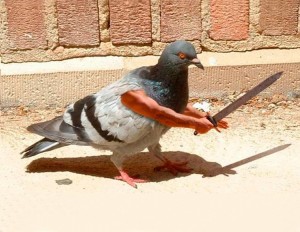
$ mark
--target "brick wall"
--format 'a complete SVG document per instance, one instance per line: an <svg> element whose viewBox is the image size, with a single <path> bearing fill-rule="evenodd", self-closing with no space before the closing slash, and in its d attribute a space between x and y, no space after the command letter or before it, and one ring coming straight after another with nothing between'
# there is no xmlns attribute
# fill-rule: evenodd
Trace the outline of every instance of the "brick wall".
<svg viewBox="0 0 300 232"><path fill-rule="evenodd" d="M198 51L205 50L218 52L243 51L265 48L300 48L299 17L299 10L300 0L180 0L176 1L168 0L30 0L0 0L0 28L1 59L3 63L12 62L61 60L73 57L110 55L127 56L158 55L166 43L179 39L191 40L196 46Z"/></svg>

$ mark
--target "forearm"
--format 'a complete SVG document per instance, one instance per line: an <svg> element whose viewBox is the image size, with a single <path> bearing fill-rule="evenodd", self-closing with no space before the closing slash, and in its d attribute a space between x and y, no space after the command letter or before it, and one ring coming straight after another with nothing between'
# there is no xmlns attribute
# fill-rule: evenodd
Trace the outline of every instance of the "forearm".
<svg viewBox="0 0 300 232"><path fill-rule="evenodd" d="M208 114L206 112L202 112L194 108L191 103L189 103L183 113L185 115L197 118L203 118L207 116Z"/></svg>
<svg viewBox="0 0 300 232"><path fill-rule="evenodd" d="M176 112L168 108L163 107L156 111L154 110L152 118L162 124L171 127L179 127L190 128L195 129L196 120L198 120L196 118L183 114L176 113Z"/></svg>
<svg viewBox="0 0 300 232"><path fill-rule="evenodd" d="M169 127L181 127L195 129L203 133L207 132L213 125L207 120L202 120L206 115L199 113L195 112L197 109L192 110L192 106L188 106L186 110L186 114L184 113L178 113L171 109L160 105L155 101L151 98L147 96L143 90L138 90L134 91L129 91L121 95L121 101L123 105L124 105L133 111L148 118L158 121L160 123Z"/></svg>

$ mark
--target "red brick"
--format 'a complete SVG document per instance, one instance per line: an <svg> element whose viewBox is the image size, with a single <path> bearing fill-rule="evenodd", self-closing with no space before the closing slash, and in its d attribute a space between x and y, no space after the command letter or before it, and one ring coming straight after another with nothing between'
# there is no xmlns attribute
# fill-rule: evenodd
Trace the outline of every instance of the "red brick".
<svg viewBox="0 0 300 232"><path fill-rule="evenodd" d="M41 48L43 49L47 48L46 31L44 23L43 12L43 6L44 2L40 0L6 0L5 3L7 10L8 31L7 35L9 40L8 47L11 49L25 50L37 48Z"/></svg>
<svg viewBox="0 0 300 232"><path fill-rule="evenodd" d="M189 40L201 39L201 0L180 0L176 1L170 0L161 0L161 40L164 42L168 42L180 39Z"/></svg>
<svg viewBox="0 0 300 232"><path fill-rule="evenodd" d="M152 31L151 22L151 11L150 0L109 0L110 14L110 25L111 39L114 44L140 44L151 43L151 29Z"/></svg>
<svg viewBox="0 0 300 232"><path fill-rule="evenodd" d="M298 28L298 12L300 1L298 0L261 0L260 3L260 28L263 35L288 35L297 34Z"/></svg>
<svg viewBox="0 0 300 232"><path fill-rule="evenodd" d="M64 46L78 47L89 46L98 46L100 43L100 39L99 22L97 0L84 0L80 1L76 0L57 0L56 4L57 10L59 43Z"/></svg>
<svg viewBox="0 0 300 232"><path fill-rule="evenodd" d="M240 0L236 1L228 0L210 0L210 13L211 27L209 35L213 40L243 40L248 38L249 34L248 35L249 27L249 0Z"/></svg>

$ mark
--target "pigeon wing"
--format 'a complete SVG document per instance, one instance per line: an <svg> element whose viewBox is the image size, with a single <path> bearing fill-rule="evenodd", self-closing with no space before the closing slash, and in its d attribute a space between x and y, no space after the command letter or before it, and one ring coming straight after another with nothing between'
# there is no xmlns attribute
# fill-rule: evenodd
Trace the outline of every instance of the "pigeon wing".
<svg viewBox="0 0 300 232"><path fill-rule="evenodd" d="M102 89L97 93L86 97L68 106L63 116L57 117L49 121L35 124L28 127L28 130L50 139L57 141L61 143L83 145L87 145L96 144L109 149L109 146L119 146L123 144L133 143L149 134L157 122L143 116L135 113L126 107L121 102L121 95L126 92L132 90L143 89L139 83L139 79L131 72L122 79Z"/></svg>
<svg viewBox="0 0 300 232"><path fill-rule="evenodd" d="M147 135L153 129L154 121L143 116L135 113L126 107L121 102L121 95L130 90L141 89L141 86L138 85L136 81L129 80L125 78L120 81L103 89L92 97L92 100L85 105L84 110L81 115L82 124L90 138L96 143L100 145L108 145L112 143L132 143Z"/></svg>
<svg viewBox="0 0 300 232"><path fill-rule="evenodd" d="M35 124L32 125L27 128L28 131L38 134L49 139L51 139L61 143L67 144L88 145L91 141L83 129L74 127L64 122L63 118L64 117L60 116L48 121Z"/></svg>

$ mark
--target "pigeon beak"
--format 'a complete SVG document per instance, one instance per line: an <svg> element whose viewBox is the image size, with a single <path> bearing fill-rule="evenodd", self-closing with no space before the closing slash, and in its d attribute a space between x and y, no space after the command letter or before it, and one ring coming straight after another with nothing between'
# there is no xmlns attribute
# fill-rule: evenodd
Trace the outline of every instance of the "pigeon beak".
<svg viewBox="0 0 300 232"><path fill-rule="evenodd" d="M199 68L203 69L204 71L204 67L198 58L195 58L191 60L191 64L193 64Z"/></svg>

